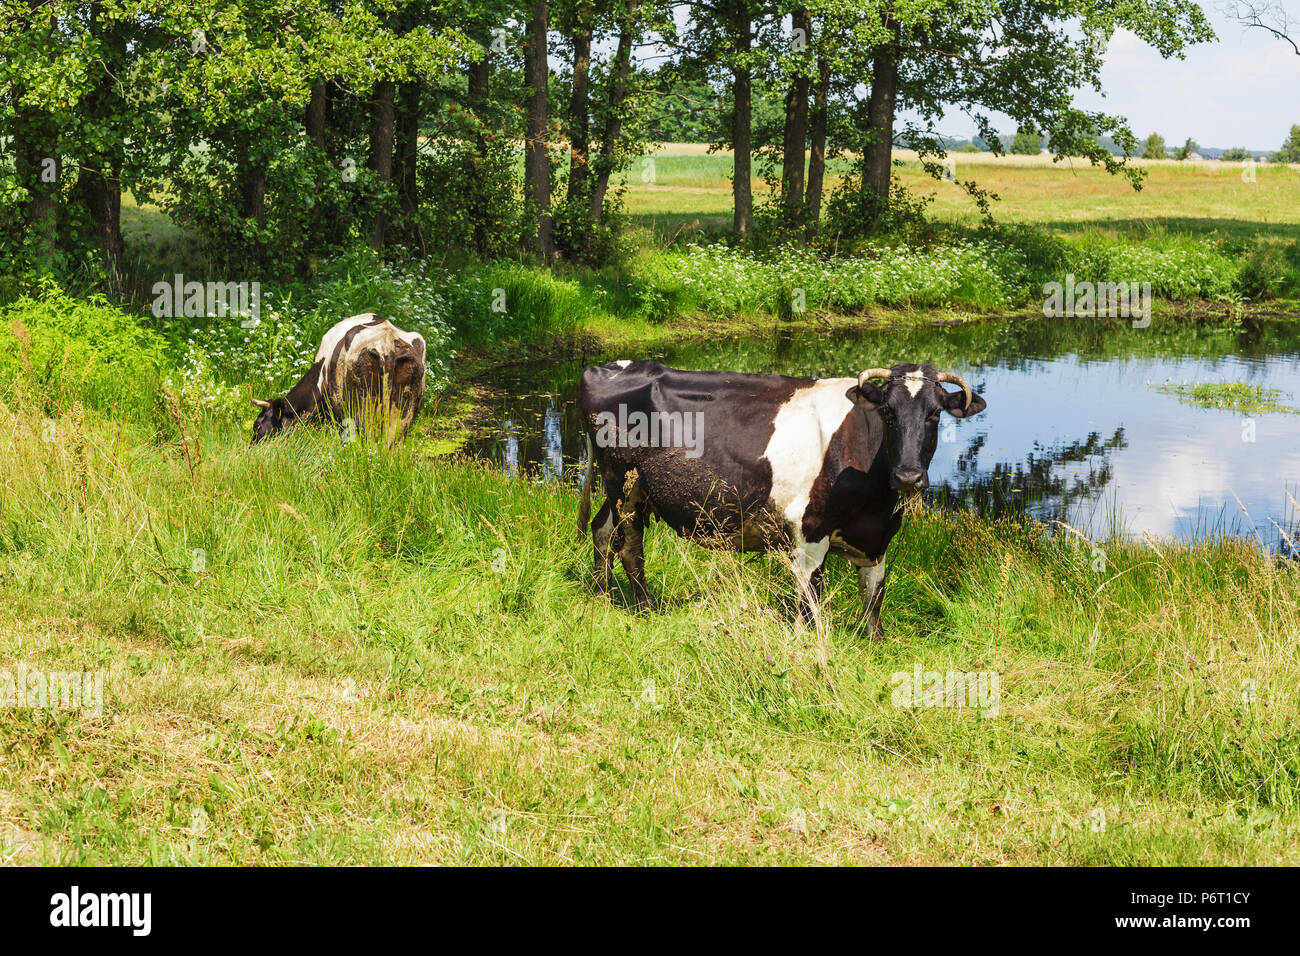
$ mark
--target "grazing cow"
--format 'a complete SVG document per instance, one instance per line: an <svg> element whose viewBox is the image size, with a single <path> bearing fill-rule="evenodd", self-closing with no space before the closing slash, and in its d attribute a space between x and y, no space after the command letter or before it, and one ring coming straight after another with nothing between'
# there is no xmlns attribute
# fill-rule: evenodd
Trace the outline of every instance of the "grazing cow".
<svg viewBox="0 0 1300 956"><path fill-rule="evenodd" d="M402 331L385 318L370 312L341 320L324 335L310 371L284 397L266 401L253 398L253 403L262 409L253 427L253 445L292 425L323 416L338 422L359 411L359 406L366 400L378 402L394 420L399 419L403 437L424 402L426 341L417 333Z"/></svg>
<svg viewBox="0 0 1300 956"><path fill-rule="evenodd" d="M817 380L774 375L676 370L651 361L619 361L583 371L579 398L587 423L588 460L578 530L587 533L593 467L600 467L606 498L590 525L594 546L594 586L603 593L612 583L612 556L617 551L640 605L648 601L642 548L643 528L652 513L683 536L712 547L742 551L781 550L791 557L804 620L816 620L825 556L837 553L856 565L868 634L879 638L886 548L901 524L900 495L918 494L928 486L927 470L936 448L939 417L944 411L960 419L981 412L987 405L963 377L925 365L905 364L869 369L858 377ZM958 384L961 392L947 392L939 383Z"/></svg>

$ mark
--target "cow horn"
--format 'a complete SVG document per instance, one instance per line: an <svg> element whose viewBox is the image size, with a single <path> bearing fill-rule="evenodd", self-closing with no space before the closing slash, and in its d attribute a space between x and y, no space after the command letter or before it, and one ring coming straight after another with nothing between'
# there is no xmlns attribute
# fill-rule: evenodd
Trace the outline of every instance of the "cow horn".
<svg viewBox="0 0 1300 956"><path fill-rule="evenodd" d="M952 383L960 386L964 393L965 397L965 408L969 408L972 401L972 388L965 378L955 373L946 371L940 372L936 375L936 381L940 383Z"/></svg>
<svg viewBox="0 0 1300 956"><path fill-rule="evenodd" d="M251 400L252 404L261 408L268 408L272 405L269 401L253 398L249 400Z"/></svg>
<svg viewBox="0 0 1300 956"><path fill-rule="evenodd" d="M859 377L859 388L870 379L881 378L887 379L891 377L891 369L878 367L863 371Z"/></svg>

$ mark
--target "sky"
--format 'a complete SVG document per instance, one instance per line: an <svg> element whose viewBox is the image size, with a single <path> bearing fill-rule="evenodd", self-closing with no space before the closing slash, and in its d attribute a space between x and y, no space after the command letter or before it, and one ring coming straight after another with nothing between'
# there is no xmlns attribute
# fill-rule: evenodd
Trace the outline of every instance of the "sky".
<svg viewBox="0 0 1300 956"><path fill-rule="evenodd" d="M1126 116L1139 139L1158 131L1171 146L1191 137L1204 146L1273 150L1282 145L1292 124L1300 124L1300 56L1284 41L1258 30L1247 30L1228 20L1213 2L1201 4L1218 38L1215 42L1191 47L1183 60L1166 60L1128 31L1119 31L1111 38L1102 75L1104 98L1090 90L1079 93L1076 106ZM946 135L968 137L976 131L965 115L952 114L937 126ZM1300 0L1283 0L1294 21L1300 24ZM999 130L1014 130L1009 121L996 125Z"/></svg>

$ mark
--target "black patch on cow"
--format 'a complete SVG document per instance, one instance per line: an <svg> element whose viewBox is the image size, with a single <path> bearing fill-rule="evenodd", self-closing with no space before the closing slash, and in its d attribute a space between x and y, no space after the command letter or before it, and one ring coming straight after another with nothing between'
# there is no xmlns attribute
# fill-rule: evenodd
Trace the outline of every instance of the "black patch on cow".
<svg viewBox="0 0 1300 956"><path fill-rule="evenodd" d="M781 519L767 508L772 486L771 464L763 457L772 436L776 412L799 389L813 380L772 375L674 370L654 361L635 361L622 368L615 363L587 369L581 378L579 400L607 492L607 506L617 503L626 473L635 467L648 497L650 511L678 532L706 544L743 550L766 550L785 534ZM621 404L625 415L658 413L701 414L702 455L692 459L684 447L598 447L598 415L604 411L618 417ZM598 524L610 513L603 508L597 515Z"/></svg>

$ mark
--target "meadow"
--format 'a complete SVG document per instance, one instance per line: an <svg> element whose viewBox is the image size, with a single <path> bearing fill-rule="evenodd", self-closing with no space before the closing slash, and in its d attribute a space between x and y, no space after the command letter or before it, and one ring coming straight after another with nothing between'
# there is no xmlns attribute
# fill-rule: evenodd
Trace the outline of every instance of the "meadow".
<svg viewBox="0 0 1300 956"><path fill-rule="evenodd" d="M141 308L48 289L0 309L0 669L104 673L103 712L0 707L0 862L102 864L740 864L1300 864L1300 565L1245 539L1090 540L1071 528L919 510L893 544L880 643L861 636L856 581L842 562L827 564L827 665L818 663L819 635L800 623L781 559L706 552L653 525L646 537L653 608L634 612L628 592L592 594L590 544L575 531L578 495L572 482L519 479L453 451L448 425L472 402L473 378L501 361L766 328L796 282L815 304L805 321L920 323L1032 307L1033 284L1063 265L1155 275L1169 320L1203 339L1189 306L1240 320L1242 275L1257 237L1285 256L1300 234L1300 170L1263 167L1253 194L1232 170L1158 165L1142 194L1090 172L1010 163L989 168L1008 228L988 234L944 183L932 208L946 231L928 244L864 246L834 263L790 251L744 255L704 242L654 243L726 211L725 156L658 156L654 183L631 175L627 204L643 243L624 268L549 273L511 262L433 270L356 258L333 264L310 284L270 287L266 321L255 330L143 322ZM250 396L265 397L300 375L326 322L370 307L402 317L435 344L430 410L397 450L311 428L249 450ZM937 706L899 697L900 682L918 672L998 675L995 707ZM492 319L483 299L503 286L512 309ZM148 208L132 212L133 230L167 231Z"/></svg>
<svg viewBox="0 0 1300 956"><path fill-rule="evenodd" d="M1183 232L1206 238L1243 241L1264 231L1272 238L1300 239L1300 167L1262 163L1249 170L1240 162L1131 160L1146 173L1143 188L1136 192L1127 181L1077 159L1052 163L1047 157L950 153L956 181L973 179L999 197L992 210L999 223L1034 226L1050 232L1072 234L1091 231L1137 239L1164 232ZM665 144L657 154L638 160L628 175L628 208L635 221L667 238L677 230L716 229L730 225L732 159L728 152L711 153L694 144ZM928 213L939 222L974 227L981 221L977 205L953 182L937 182L925 172L912 151L898 150L896 172L903 187L933 200ZM827 195L851 166L852 158L839 158L828 161ZM765 194L767 184L756 176L750 183L756 200Z"/></svg>

